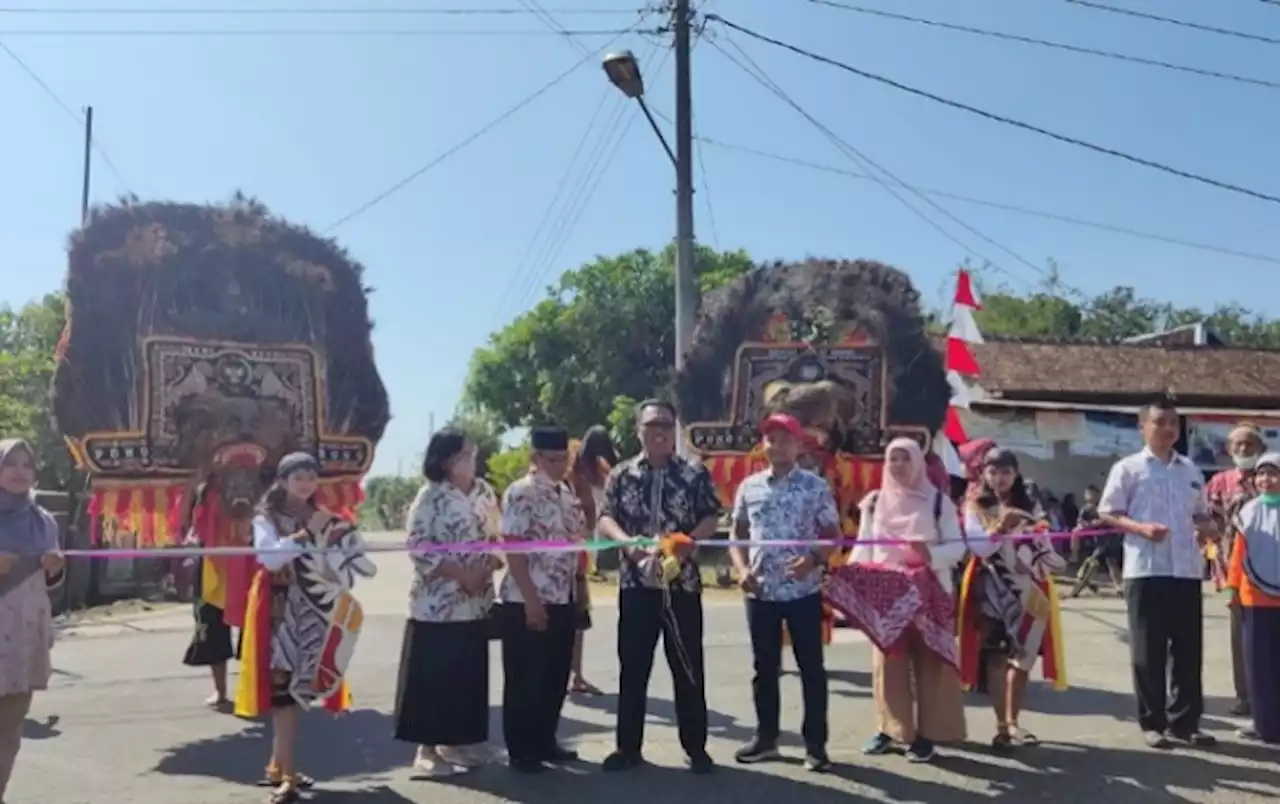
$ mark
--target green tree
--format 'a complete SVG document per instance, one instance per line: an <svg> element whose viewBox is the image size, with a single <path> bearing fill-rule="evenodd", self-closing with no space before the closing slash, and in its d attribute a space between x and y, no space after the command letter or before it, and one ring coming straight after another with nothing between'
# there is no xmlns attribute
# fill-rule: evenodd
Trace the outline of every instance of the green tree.
<svg viewBox="0 0 1280 804"><path fill-rule="evenodd" d="M464 393L464 409L484 413L509 429L555 420L578 436L588 427L607 421L616 397L645 398L667 384L674 359L674 249L669 247L659 254L640 249L615 257L604 257L563 275L544 300L497 333L473 355ZM713 289L750 270L752 264L745 252L719 252L700 246L695 266L702 291Z"/></svg>
<svg viewBox="0 0 1280 804"><path fill-rule="evenodd" d="M489 482L500 496L511 483L523 476L530 466L531 454L528 444L523 444L515 447L503 450L490 457L486 468Z"/></svg>
<svg viewBox="0 0 1280 804"><path fill-rule="evenodd" d="M635 455L640 451L640 447L636 425L635 407L638 401L630 397L624 396L618 396L613 399L611 408L606 420L614 446L620 457Z"/></svg>
<svg viewBox="0 0 1280 804"><path fill-rule="evenodd" d="M404 527L406 515L420 485L418 481L410 478L389 475L371 477L366 481L365 488L366 499L359 512L364 526L390 530L398 530Z"/></svg>
<svg viewBox="0 0 1280 804"><path fill-rule="evenodd" d="M55 350L66 319L65 297L60 293L52 293L15 311L7 306L0 306L0 437L22 437L32 443L41 463L40 487L51 490L68 490L74 484L79 485L69 454L51 416L51 385L56 362Z"/></svg>

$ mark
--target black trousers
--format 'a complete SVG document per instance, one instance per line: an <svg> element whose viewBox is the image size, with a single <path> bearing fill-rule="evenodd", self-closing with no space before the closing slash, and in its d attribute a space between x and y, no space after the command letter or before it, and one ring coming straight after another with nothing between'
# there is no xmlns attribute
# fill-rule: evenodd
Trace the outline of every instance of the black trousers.
<svg viewBox="0 0 1280 804"><path fill-rule="evenodd" d="M783 624L791 637L793 652L801 678L804 709L802 735L809 750L823 750L828 738L828 688L822 639L823 612L821 594L814 594L794 601L776 602L746 599L746 610L754 660L753 694L758 723L757 736L762 741L776 744L780 729L780 701L779 682L781 671Z"/></svg>
<svg viewBox="0 0 1280 804"><path fill-rule="evenodd" d="M676 716L680 743L688 756L699 756L705 753L708 726L705 690L703 641L703 614L700 594L675 591L669 593L670 607L666 603L667 592L651 589L626 589L619 592L618 653L620 669L616 740L618 752L633 754L641 753L649 683L658 636L662 635L667 662L673 677Z"/></svg>
<svg viewBox="0 0 1280 804"><path fill-rule="evenodd" d="M1180 736L1188 736L1198 731L1203 708L1202 675L1203 645L1203 606L1201 582L1197 580L1158 577L1125 580L1125 586L1134 686L1137 703L1139 724L1143 731L1170 732Z"/></svg>
<svg viewBox="0 0 1280 804"><path fill-rule="evenodd" d="M501 637L504 680L503 703L503 731L509 757L513 760L533 760L549 758L557 748L557 732L569 680L576 629L576 611L573 605L546 605L548 624L545 631L539 632L527 628L523 604L510 603L497 606L498 626Z"/></svg>

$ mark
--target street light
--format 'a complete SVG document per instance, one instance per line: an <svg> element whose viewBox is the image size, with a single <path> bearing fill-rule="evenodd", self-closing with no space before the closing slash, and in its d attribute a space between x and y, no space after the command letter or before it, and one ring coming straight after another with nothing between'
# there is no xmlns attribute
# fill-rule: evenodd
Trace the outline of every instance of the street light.
<svg viewBox="0 0 1280 804"><path fill-rule="evenodd" d="M690 0L674 0L672 8L672 29L674 33L675 79L675 150L670 146L644 100L644 85L639 65L630 50L606 55L602 65L611 83L628 98L636 100L675 168L676 178L675 351L675 368L678 373L683 368L685 356L691 345L695 313L699 293L695 276L695 248L693 206L693 145L691 99L691 17ZM685 454L688 444L683 436L677 440L679 452Z"/></svg>
<svg viewBox="0 0 1280 804"><path fill-rule="evenodd" d="M667 141L645 101L643 77L637 61L631 51L626 50L609 54L603 60L602 65L611 83L623 93L627 98L636 100L654 132L657 136L673 165L678 167L677 157Z"/></svg>

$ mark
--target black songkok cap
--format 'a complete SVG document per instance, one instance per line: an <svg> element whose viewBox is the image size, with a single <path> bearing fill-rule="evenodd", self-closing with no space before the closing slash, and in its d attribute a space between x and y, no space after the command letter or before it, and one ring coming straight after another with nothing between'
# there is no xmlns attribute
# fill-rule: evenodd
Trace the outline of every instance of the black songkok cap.
<svg viewBox="0 0 1280 804"><path fill-rule="evenodd" d="M569 435L565 428L554 425L546 425L533 428L531 432L531 445L534 450L545 451L567 451L569 446Z"/></svg>
<svg viewBox="0 0 1280 804"><path fill-rule="evenodd" d="M307 452L294 452L283 457L277 466L276 473L276 478L282 481L290 475L298 471L309 470L318 473L320 468L316 459Z"/></svg>
<svg viewBox="0 0 1280 804"><path fill-rule="evenodd" d="M1016 471L1019 469L1019 463L1015 454L1006 448L994 447L985 454L983 461L983 466L990 466L1000 468L1010 468Z"/></svg>

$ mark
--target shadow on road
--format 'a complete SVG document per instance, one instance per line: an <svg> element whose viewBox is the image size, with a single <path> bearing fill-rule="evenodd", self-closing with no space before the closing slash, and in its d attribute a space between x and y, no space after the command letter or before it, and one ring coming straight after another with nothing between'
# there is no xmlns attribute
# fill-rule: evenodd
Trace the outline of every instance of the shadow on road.
<svg viewBox="0 0 1280 804"><path fill-rule="evenodd" d="M341 778L364 778L410 767L415 747L393 739L394 722L390 714L371 709L356 709L336 718L322 711L304 714L298 737L298 761L303 770L323 781ZM243 721L245 728L231 734L181 745L169 750L156 765L155 771L166 775L208 777L252 785L261 778L270 753L270 725L265 721ZM598 725L562 717L559 735L566 740L608 729ZM490 741L501 746L501 706L490 706Z"/></svg>
<svg viewBox="0 0 1280 804"><path fill-rule="evenodd" d="M51 715L46 717L43 722L28 718L22 724L21 736L23 740L41 740L55 738L62 733L57 727L60 721L60 715Z"/></svg>
<svg viewBox="0 0 1280 804"><path fill-rule="evenodd" d="M708 731L711 736L744 742L754 737L754 724L742 724L739 718L708 708ZM647 703L646 713L647 718L655 718L672 727L677 725L675 705L672 700L650 696ZM607 694L600 696L574 696L572 700L576 705L614 716L617 710L617 695ZM615 723L611 722L606 728L591 724L591 730L596 732L613 730ZM566 731L563 719L560 731L560 737L575 736L575 731Z"/></svg>

